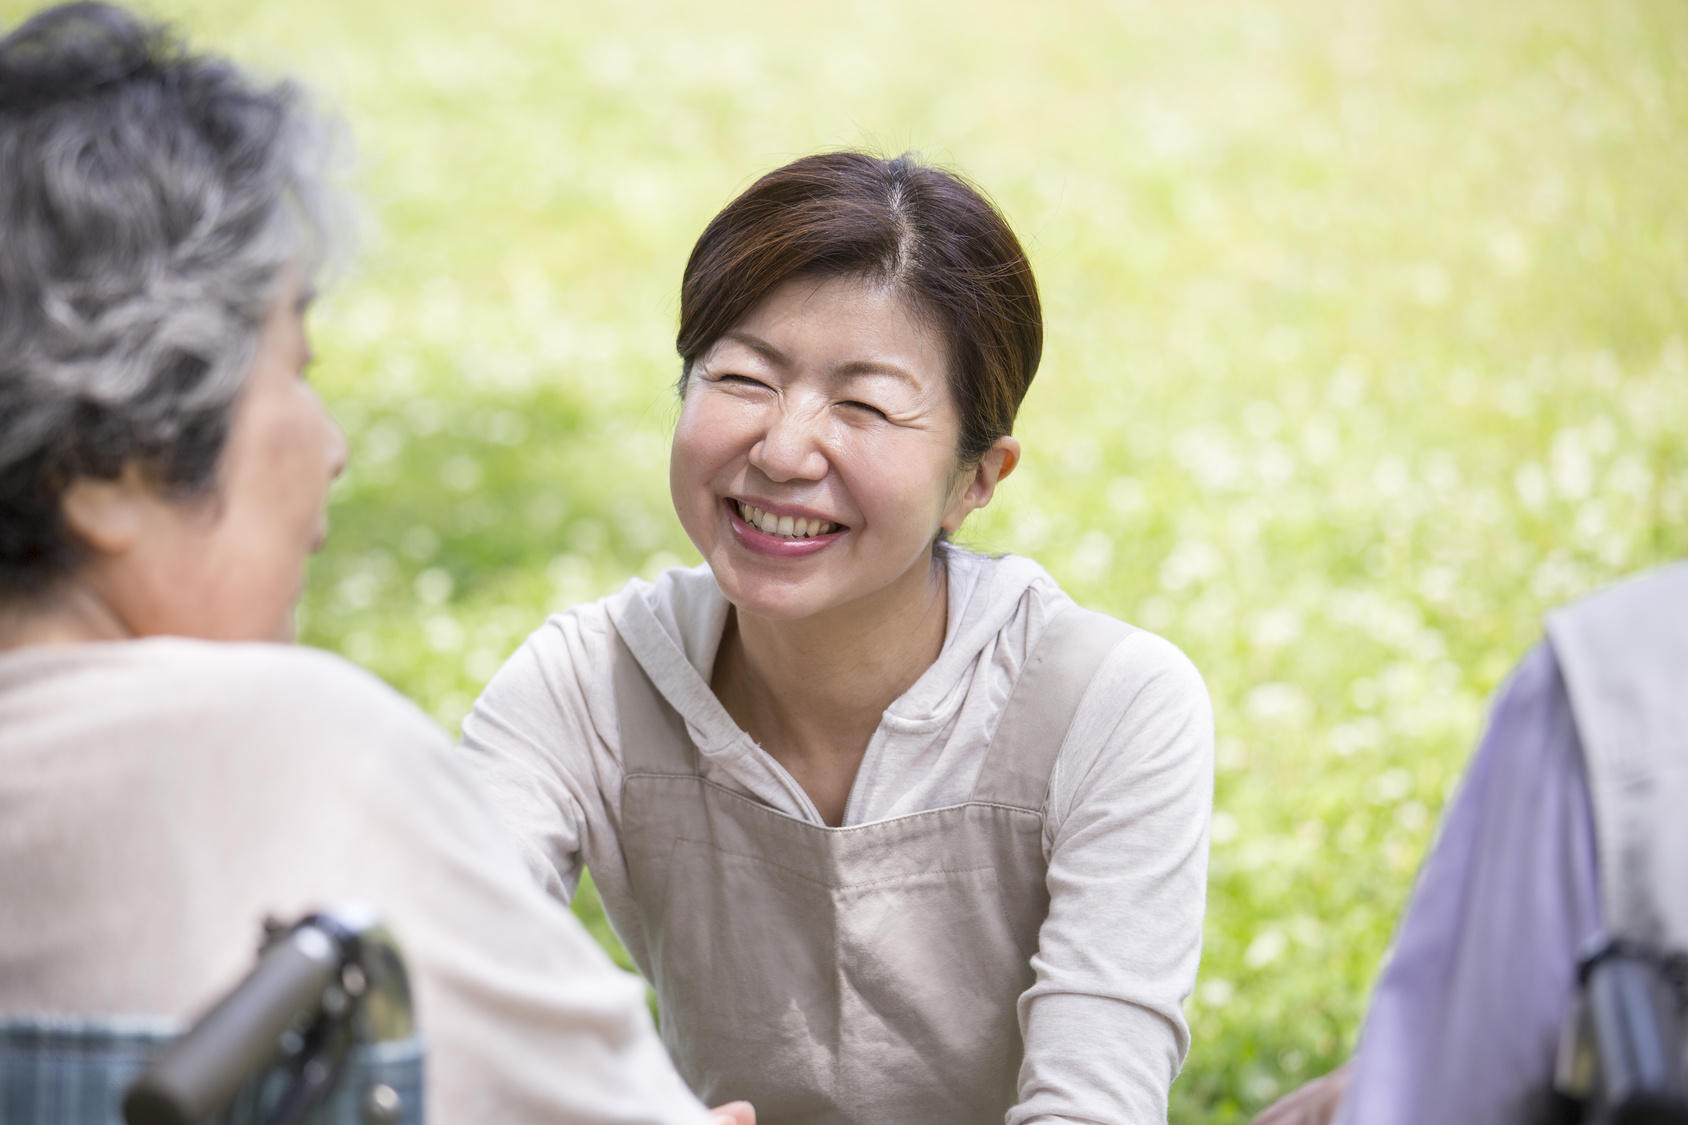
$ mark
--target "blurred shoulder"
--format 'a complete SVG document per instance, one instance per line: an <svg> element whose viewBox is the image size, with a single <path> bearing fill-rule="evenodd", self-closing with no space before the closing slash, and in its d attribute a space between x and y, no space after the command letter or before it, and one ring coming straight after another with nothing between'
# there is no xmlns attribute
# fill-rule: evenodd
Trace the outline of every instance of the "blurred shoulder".
<svg viewBox="0 0 1688 1125"><path fill-rule="evenodd" d="M211 642L171 638L158 638L134 643L152 650L137 654L141 660L181 674L191 674L207 686L238 690L252 686L274 696L289 692L308 692L319 698L385 706L411 707L405 698L377 675L335 653L302 644Z"/></svg>
<svg viewBox="0 0 1688 1125"><path fill-rule="evenodd" d="M309 743L332 745L353 741L365 746L445 742L444 732L412 702L375 674L337 655L304 645L214 642L175 638L153 638L116 644L102 676L115 689L142 696L154 692L178 718L188 717L217 726L229 724Z"/></svg>
<svg viewBox="0 0 1688 1125"><path fill-rule="evenodd" d="M1629 575L1574 601L1547 615L1550 629L1556 620L1585 619L1602 623L1639 623L1656 626L1662 617L1664 626L1679 634L1688 631L1688 561L1678 561Z"/></svg>
<svg viewBox="0 0 1688 1125"><path fill-rule="evenodd" d="M253 808L244 818L257 825L305 808L320 826L340 811L366 807L361 798L348 804L327 799L329 794L387 793L415 801L419 794L459 784L447 776L452 747L443 730L410 701L372 674L332 654L300 646L153 638L29 650L0 659L0 755L16 772L52 780L65 803L103 809L116 792L135 808L136 823L167 807L180 822L241 823L230 811L230 794L239 790L270 811Z"/></svg>

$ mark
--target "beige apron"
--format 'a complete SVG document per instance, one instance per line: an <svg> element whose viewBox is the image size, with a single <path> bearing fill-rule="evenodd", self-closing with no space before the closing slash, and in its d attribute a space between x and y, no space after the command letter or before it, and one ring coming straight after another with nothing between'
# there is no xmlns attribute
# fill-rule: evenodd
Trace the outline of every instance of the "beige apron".
<svg viewBox="0 0 1688 1125"><path fill-rule="evenodd" d="M622 841L635 906L610 919L621 932L643 937L643 971L659 997L663 1038L680 1072L707 1105L743 1098L756 1104L760 1125L973 1125L1000 1120L1014 1103L1022 1048L1015 1001L1034 981L1030 962L1049 903L1041 833L1050 773L1075 709L1099 664L1131 627L1073 606L1052 620L1032 652L1004 710L975 789L965 804L838 829L793 818L705 779L681 719L658 694L624 643L618 643L614 673L626 773L622 795Z"/></svg>

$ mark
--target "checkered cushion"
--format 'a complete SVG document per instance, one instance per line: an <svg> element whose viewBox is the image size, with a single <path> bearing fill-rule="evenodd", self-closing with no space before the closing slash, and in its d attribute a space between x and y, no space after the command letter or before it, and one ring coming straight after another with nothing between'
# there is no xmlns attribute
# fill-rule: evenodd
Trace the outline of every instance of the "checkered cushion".
<svg viewBox="0 0 1688 1125"><path fill-rule="evenodd" d="M8 1125L122 1125L122 1096L153 1054L172 1038L174 1027L154 1021L112 1019L86 1020L58 1017L0 1018L0 1121ZM422 1121L422 1046L417 1038L403 1040L360 1044L354 1051L345 1075L324 1105L307 1120L312 1125L365 1125L364 1104L370 1088L383 1083L399 1094L402 1125L419 1125ZM222 1125L259 1125L287 1083L280 1072L268 1072L248 1085L222 1120Z"/></svg>

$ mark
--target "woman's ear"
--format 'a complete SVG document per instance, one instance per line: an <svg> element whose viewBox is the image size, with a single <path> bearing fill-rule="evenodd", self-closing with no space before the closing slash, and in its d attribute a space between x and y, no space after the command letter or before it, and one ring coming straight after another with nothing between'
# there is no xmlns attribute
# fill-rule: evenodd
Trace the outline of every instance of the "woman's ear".
<svg viewBox="0 0 1688 1125"><path fill-rule="evenodd" d="M70 484L61 498L61 512L74 537L99 554L120 554L128 550L143 533L148 505L154 498L152 489L134 466L129 466L115 479L79 477Z"/></svg>
<svg viewBox="0 0 1688 1125"><path fill-rule="evenodd" d="M965 472L958 490L945 511L941 526L951 534L957 532L969 514L988 505L998 484L1009 476L1017 466L1022 451L1017 438L1005 435L996 439L975 465Z"/></svg>

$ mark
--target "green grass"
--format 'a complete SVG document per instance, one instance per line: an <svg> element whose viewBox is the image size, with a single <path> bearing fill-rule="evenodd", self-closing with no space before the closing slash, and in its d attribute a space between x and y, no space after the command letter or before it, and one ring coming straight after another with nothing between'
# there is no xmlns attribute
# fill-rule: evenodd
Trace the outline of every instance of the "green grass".
<svg viewBox="0 0 1688 1125"><path fill-rule="evenodd" d="M1206 952L1191 1015L1195 1046L1172 1099L1175 1122L1234 1121L1345 1056L1413 873L1483 719L1483 700L1535 638L1545 607L1688 547L1688 21L1682 0L1320 0L949 4L776 2L561 5L542 0L174 1L155 7L251 63L303 73L349 121L374 228L358 264L317 313L318 379L352 436L355 460L336 496L332 544L315 565L305 636L373 667L455 729L478 687L545 613L692 555L667 506L664 471L678 274L693 238L711 213L762 170L819 147L917 148L986 185L1025 239L1046 298L1049 348L1018 428L1028 457L971 537L983 547L1035 555L1081 600L1164 632L1197 661L1215 698L1219 754Z"/></svg>

